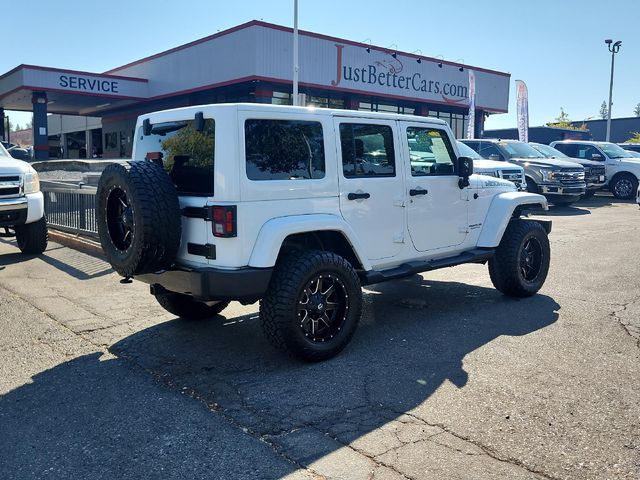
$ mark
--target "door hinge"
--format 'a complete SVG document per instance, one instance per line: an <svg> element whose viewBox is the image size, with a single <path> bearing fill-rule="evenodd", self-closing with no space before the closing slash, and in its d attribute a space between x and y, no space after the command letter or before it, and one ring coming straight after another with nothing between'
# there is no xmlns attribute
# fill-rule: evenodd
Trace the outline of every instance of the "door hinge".
<svg viewBox="0 0 640 480"><path fill-rule="evenodd" d="M404 235L402 234L397 234L393 236L393 242L396 243L404 243Z"/></svg>
<svg viewBox="0 0 640 480"><path fill-rule="evenodd" d="M398 207L405 207L405 200L403 199L395 199L393 202L393 206Z"/></svg>
<svg viewBox="0 0 640 480"><path fill-rule="evenodd" d="M197 207L189 206L185 207L181 210L181 215L190 218L201 218L207 221L212 221L211 212L211 208L207 207Z"/></svg>

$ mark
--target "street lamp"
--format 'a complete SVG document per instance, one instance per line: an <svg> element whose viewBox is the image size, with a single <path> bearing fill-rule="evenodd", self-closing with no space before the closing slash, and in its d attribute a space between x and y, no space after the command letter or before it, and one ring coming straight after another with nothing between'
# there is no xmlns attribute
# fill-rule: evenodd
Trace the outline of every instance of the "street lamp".
<svg viewBox="0 0 640 480"><path fill-rule="evenodd" d="M609 98L606 133L606 141L609 142L610 141L611 119L612 97L613 84L614 72L614 66L615 54L619 52L622 41L616 41L615 43L610 39L606 39L605 42L607 44L608 48L612 55L611 64L611 72L610 81Z"/></svg>

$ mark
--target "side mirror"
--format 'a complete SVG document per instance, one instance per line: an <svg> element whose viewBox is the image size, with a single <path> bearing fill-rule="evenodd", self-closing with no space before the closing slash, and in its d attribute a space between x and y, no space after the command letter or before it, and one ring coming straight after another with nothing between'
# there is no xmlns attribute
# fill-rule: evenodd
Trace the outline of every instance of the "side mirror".
<svg viewBox="0 0 640 480"><path fill-rule="evenodd" d="M469 177L473 174L473 160L468 157L459 157L457 160L457 171L460 178L458 183L460 190L470 185L469 181Z"/></svg>
<svg viewBox="0 0 640 480"><path fill-rule="evenodd" d="M592 154L591 159L597 161L601 161L603 159L602 155L598 154Z"/></svg>

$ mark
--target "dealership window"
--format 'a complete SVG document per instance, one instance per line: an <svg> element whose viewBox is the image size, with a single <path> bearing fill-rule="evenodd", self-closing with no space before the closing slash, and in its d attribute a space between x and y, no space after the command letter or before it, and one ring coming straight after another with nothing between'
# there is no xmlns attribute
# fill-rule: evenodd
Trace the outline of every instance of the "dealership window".
<svg viewBox="0 0 640 480"><path fill-rule="evenodd" d="M248 119L245 124L246 175L251 180L296 180L319 179L325 177L325 157L323 131L321 123L309 121Z"/></svg>
<svg viewBox="0 0 640 480"><path fill-rule="evenodd" d="M343 173L346 178L381 177L395 177L395 157L393 141L393 133L391 127L383 125L359 124L343 123L340 127L340 136L342 153Z"/></svg>
<svg viewBox="0 0 640 480"><path fill-rule="evenodd" d="M272 100L272 104L279 105L292 105L292 94L283 92L273 92Z"/></svg>
<svg viewBox="0 0 640 480"><path fill-rule="evenodd" d="M429 115L446 121L449 125L454 134L455 138L465 138L466 129L468 122L468 116L461 114L446 112L430 111Z"/></svg>
<svg viewBox="0 0 640 480"><path fill-rule="evenodd" d="M360 102L358 109L360 110L381 112L396 113L403 114L414 115L415 109L411 107L404 106L395 104L386 104L375 102Z"/></svg>
<svg viewBox="0 0 640 480"><path fill-rule="evenodd" d="M344 109L344 100L335 98L313 96L308 97L307 105L312 106L323 108L327 108Z"/></svg>

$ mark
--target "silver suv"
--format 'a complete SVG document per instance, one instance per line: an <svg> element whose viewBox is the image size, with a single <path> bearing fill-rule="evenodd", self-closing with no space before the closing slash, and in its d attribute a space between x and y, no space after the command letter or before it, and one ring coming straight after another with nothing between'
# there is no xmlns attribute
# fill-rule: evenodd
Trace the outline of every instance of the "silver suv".
<svg viewBox="0 0 640 480"><path fill-rule="evenodd" d="M482 139L460 140L484 157L491 160L506 161L522 166L525 171L527 188L529 192L542 194L552 203L556 205L568 205L577 201L586 192L585 173L584 167L576 163L555 159L549 159L528 144L514 140Z"/></svg>

